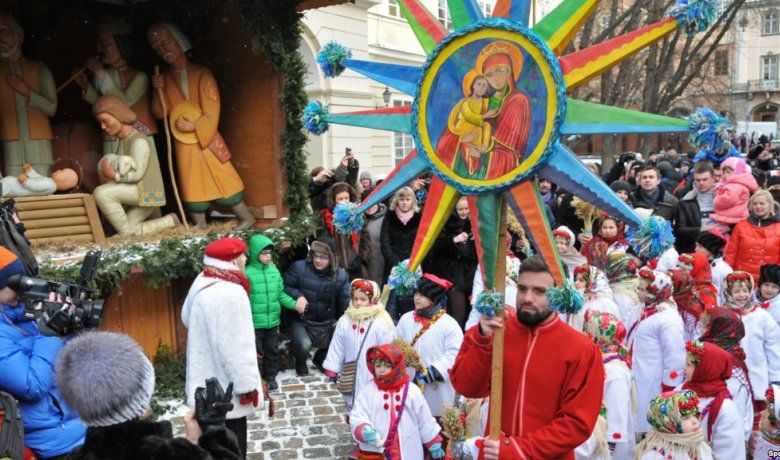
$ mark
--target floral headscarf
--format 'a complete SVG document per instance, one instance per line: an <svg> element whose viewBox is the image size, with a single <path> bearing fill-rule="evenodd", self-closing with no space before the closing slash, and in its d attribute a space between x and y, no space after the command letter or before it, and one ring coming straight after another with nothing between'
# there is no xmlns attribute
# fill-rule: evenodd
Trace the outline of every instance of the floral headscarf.
<svg viewBox="0 0 780 460"><path fill-rule="evenodd" d="M646 302L645 302L647 306L653 306L658 305L665 301L669 300L672 295L672 281L670 277L664 273L645 268L639 270L638 275L639 279L649 283L647 290L648 294Z"/></svg>
<svg viewBox="0 0 780 460"><path fill-rule="evenodd" d="M683 384L682 389L695 391L699 397L710 397L714 398L710 405L710 411L708 419L708 437L711 436L713 427L724 400L731 397L726 382L732 375L733 359L729 353L712 343L696 340L686 343L687 358L696 366L691 378Z"/></svg>
<svg viewBox="0 0 780 460"><path fill-rule="evenodd" d="M738 285L743 285L748 287L750 293L754 292L755 288L753 277L750 273L743 271L734 271L726 276L725 281L725 293L726 303L729 307L734 309L744 315L753 311L758 306L751 297L749 298L745 306L740 308L736 308L736 303L733 298L731 293L733 288Z"/></svg>
<svg viewBox="0 0 780 460"><path fill-rule="evenodd" d="M588 263L606 271L608 264L608 256L614 252L625 252L629 249L629 244L623 232L624 224L618 220L608 216L599 219L594 227L600 228L598 232L582 249L582 253L587 259ZM615 221L617 228L617 236L608 238L601 235L601 225L606 220L611 220Z"/></svg>
<svg viewBox="0 0 780 460"><path fill-rule="evenodd" d="M614 359L621 359L631 368L631 361L625 343L627 332L625 327L618 317L610 313L587 309L584 318L585 323L583 328L586 335L600 348L604 363L606 363Z"/></svg>
<svg viewBox="0 0 780 460"><path fill-rule="evenodd" d="M635 279L639 264L637 259L633 256L629 254L621 252L613 252L608 257L608 263L606 275L610 283L618 283Z"/></svg>
<svg viewBox="0 0 780 460"><path fill-rule="evenodd" d="M780 385L770 385L765 394L766 398L768 414L768 420L771 426L765 426L762 422L761 427L761 435L770 442L776 445L780 443L780 404L776 404L775 395L780 395Z"/></svg>
<svg viewBox="0 0 780 460"><path fill-rule="evenodd" d="M574 268L574 276L576 280L577 274L583 274L587 284L585 291L586 297L604 297L612 299L612 292L608 280L603 271L596 267L591 265L583 264Z"/></svg>
<svg viewBox="0 0 780 460"><path fill-rule="evenodd" d="M672 391L662 393L651 400L647 414L647 420L654 427L636 447L635 458L641 458L644 453L655 450L664 452L666 458L711 458L711 449L707 443L701 430L696 430L691 433L682 433L682 420L690 416L701 417L699 406L699 399L695 392L686 390L676 392Z"/></svg>
<svg viewBox="0 0 780 460"><path fill-rule="evenodd" d="M687 253L679 256L678 259L680 269L688 274L691 280L692 301L690 305L690 310L698 318L700 314L717 306L718 291L712 282L712 277L710 264L706 257L698 253Z"/></svg>
<svg viewBox="0 0 780 460"><path fill-rule="evenodd" d="M348 323L352 322L352 328L360 331L362 333L366 331L365 327L360 323L365 320L372 319L383 321L388 325L393 325L392 319L387 312L383 303L379 302L381 294L380 288L376 282L370 280L357 278L351 282L351 293L358 291L363 293L369 297L370 301L369 306L360 308L356 307L352 300L340 320Z"/></svg>
<svg viewBox="0 0 780 460"><path fill-rule="evenodd" d="M359 291L363 293L368 296L372 305L376 304L379 300L381 292L377 283L371 280L357 278L351 282L351 292Z"/></svg>
<svg viewBox="0 0 780 460"><path fill-rule="evenodd" d="M388 344L370 347L366 354L367 366L372 375L374 375L374 381L381 390L388 391L397 391L409 382L409 376L406 371L406 365L404 356L400 348L394 345ZM390 364L392 369L389 374L382 376L377 376L375 372L375 361L381 360Z"/></svg>

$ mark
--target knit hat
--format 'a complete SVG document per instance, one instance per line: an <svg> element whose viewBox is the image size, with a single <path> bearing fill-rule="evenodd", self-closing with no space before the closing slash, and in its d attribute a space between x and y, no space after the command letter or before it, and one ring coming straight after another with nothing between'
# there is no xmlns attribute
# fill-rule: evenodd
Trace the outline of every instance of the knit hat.
<svg viewBox="0 0 780 460"><path fill-rule="evenodd" d="M247 245L241 238L224 237L216 240L208 245L205 249L204 263L208 266L210 261L218 260L225 262L231 262L247 251Z"/></svg>
<svg viewBox="0 0 780 460"><path fill-rule="evenodd" d="M627 194L631 194L632 193L632 189L629 183L620 180L616 180L609 185L610 189L614 192L623 191L627 193Z"/></svg>
<svg viewBox="0 0 780 460"><path fill-rule="evenodd" d="M774 186L780 186L780 176L774 175L772 175L767 178L767 185L766 183L767 188Z"/></svg>
<svg viewBox="0 0 780 460"><path fill-rule="evenodd" d="M780 265L774 264L766 264L762 265L760 269L759 286L766 282L773 283L780 286Z"/></svg>
<svg viewBox="0 0 780 460"><path fill-rule="evenodd" d="M373 185L374 179L372 174L370 170L364 170L360 172L359 176L359 180L367 179L371 180L372 185Z"/></svg>
<svg viewBox="0 0 780 460"><path fill-rule="evenodd" d="M60 352L56 368L57 383L66 403L78 413L81 420L89 427L99 427L115 425L141 417L149 406L155 383L155 372L151 363L144 354L139 344L127 335L110 332L85 332L69 342Z"/></svg>
<svg viewBox="0 0 780 460"><path fill-rule="evenodd" d="M0 245L0 289L5 288L7 285L9 278L14 275L24 275L25 272L23 264L14 253Z"/></svg>
<svg viewBox="0 0 780 460"><path fill-rule="evenodd" d="M437 305L448 290L452 287L452 283L446 280L431 274L424 274L420 280L416 291L432 301L433 305Z"/></svg>
<svg viewBox="0 0 780 460"><path fill-rule="evenodd" d="M710 230L708 231L700 232L697 238L697 243L701 245L716 257L721 255L726 243L725 239L720 231L714 230Z"/></svg>

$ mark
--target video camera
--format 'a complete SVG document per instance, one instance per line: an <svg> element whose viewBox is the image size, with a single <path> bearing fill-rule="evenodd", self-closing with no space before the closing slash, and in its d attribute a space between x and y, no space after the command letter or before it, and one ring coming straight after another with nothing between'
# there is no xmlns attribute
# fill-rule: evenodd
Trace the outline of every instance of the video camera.
<svg viewBox="0 0 780 460"><path fill-rule="evenodd" d="M25 317L42 323L58 335L63 336L84 329L98 328L103 314L104 300L96 298L97 289L91 286L101 258L102 251L91 251L85 256L81 269L79 279L77 284L62 283L29 277L21 275L15 275L10 278L7 285L19 294L21 299L26 304Z"/></svg>

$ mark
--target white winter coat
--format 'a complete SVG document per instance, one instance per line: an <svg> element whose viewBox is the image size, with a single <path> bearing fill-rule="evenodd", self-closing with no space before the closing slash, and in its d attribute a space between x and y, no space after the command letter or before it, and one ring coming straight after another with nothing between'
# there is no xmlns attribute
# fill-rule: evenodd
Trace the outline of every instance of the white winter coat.
<svg viewBox="0 0 780 460"><path fill-rule="evenodd" d="M632 370L637 392L637 401L636 428L638 432L646 432L650 430L650 426L646 419L646 415L650 400L662 392L662 383L673 388L682 383L686 358L685 345L683 339L683 322L676 309L672 307L658 312L640 321L629 338L628 347L633 350Z"/></svg>
<svg viewBox="0 0 780 460"><path fill-rule="evenodd" d="M746 364L748 368L750 379L754 394L754 399L763 401L770 382L780 381L780 327L767 312L759 307L750 313L741 317L745 328L745 336L740 343L746 354Z"/></svg>
<svg viewBox="0 0 780 460"><path fill-rule="evenodd" d="M732 400L742 420L743 426L745 433L745 441L747 441L752 433L754 417L753 397L747 384L741 383L737 376L744 372L739 368L734 366L732 372L732 376L726 381L729 391L732 396Z"/></svg>
<svg viewBox="0 0 780 460"><path fill-rule="evenodd" d="M450 381L449 371L453 366L463 340L463 333L456 320L447 314L444 314L418 339L414 346L419 355L424 367L433 366L440 373L445 381L426 384L423 394L434 416L441 416L445 405L455 403L455 393ZM423 325L414 321L414 311L403 314L396 327L396 337L410 343ZM414 370L409 368L410 375L414 377Z"/></svg>
<svg viewBox="0 0 780 460"><path fill-rule="evenodd" d="M440 431L440 427L432 415L424 397L417 386L410 381L404 411L401 417L398 429L398 437L402 459L424 459L423 446L436 438ZM351 433L358 443L361 450L368 452L383 452L382 448L359 441L355 431L365 424L373 426L381 440L387 440L391 419L391 411L395 413L394 405L390 404L385 408L387 401L396 402L396 395L400 401L403 396L403 387L397 392L380 390L375 383L371 382L356 396L354 406L350 414L349 420Z"/></svg>
<svg viewBox="0 0 780 460"><path fill-rule="evenodd" d="M670 459L668 456L661 453L656 450L646 451L641 457L640 460L691 460L689 456L685 454L676 456ZM699 452L696 460L711 460L714 458L708 453Z"/></svg>
<svg viewBox="0 0 780 460"><path fill-rule="evenodd" d="M777 323L780 325L780 293L774 297L766 302L769 306L765 309L775 321ZM758 288L754 293L753 298L755 302L760 304L765 303L762 301L757 298Z"/></svg>
<svg viewBox="0 0 780 460"><path fill-rule="evenodd" d="M778 457L778 452L780 452L780 445L773 444L768 441L762 436L760 436L756 445L755 454L754 452L753 460L776 460ZM774 453L774 454L770 456L770 453Z"/></svg>
<svg viewBox="0 0 780 460"><path fill-rule="evenodd" d="M704 435L708 440L712 448L712 455L715 460L724 460L747 459L746 454L743 423L736 406L731 400L725 399L718 413L717 419L713 427L711 438L707 438L709 414L703 417L701 421L701 429ZM699 408L702 412L709 403L713 401L712 397L700 398Z"/></svg>
<svg viewBox="0 0 780 460"><path fill-rule="evenodd" d="M340 374L344 363L357 360L357 365L355 381L355 395L370 384L373 378L367 366L366 353L373 346L391 343L394 337L394 327L392 322L371 319L355 322L344 314L336 325L334 333L323 367L327 370ZM353 400L353 396L343 394L347 407L351 407ZM361 356L356 356L364 338L365 340L362 347ZM359 331L363 329L363 334Z"/></svg>
<svg viewBox="0 0 780 460"><path fill-rule="evenodd" d="M631 371L623 361L616 359L604 364L605 374L605 379L603 399L607 412L607 441L616 444L612 458L616 460L632 460L635 446L635 419L634 415L635 409L632 395L634 386Z"/></svg>
<svg viewBox="0 0 780 460"><path fill-rule="evenodd" d="M472 308L470 311L465 327L466 331L479 323L480 313L474 308L478 296L484 289L481 266L478 266L473 280L471 302ZM508 278L505 285L505 305L510 307L516 310L516 304L517 290L515 282ZM511 260L515 270L519 269L521 262L515 258L507 259Z"/></svg>
<svg viewBox="0 0 780 460"><path fill-rule="evenodd" d="M204 387L206 379L216 377L225 390L232 381L234 410L227 414L228 420L251 416L255 409L252 404L243 405L239 403L239 395L258 390L261 405L262 403L261 379L257 362L253 324L248 296L245 290L239 285L213 278L207 278L201 273L194 281L185 300L182 311L182 321L188 332L185 393L189 407L195 407L194 394L197 387ZM235 265L217 260L209 260L207 264L226 270L236 269Z"/></svg>
<svg viewBox="0 0 780 460"><path fill-rule="evenodd" d="M636 290L632 295L623 291L623 289L617 284L610 284L613 291L613 299L619 310L619 318L624 325L626 330L630 330L633 325L641 316L644 306L638 299L636 296Z"/></svg>
<svg viewBox="0 0 780 460"><path fill-rule="evenodd" d="M733 272L733 269L721 257L713 259L710 265L711 269L712 281L718 292L718 301L719 305L725 305L726 300L724 287L725 285L725 279L727 275Z"/></svg>

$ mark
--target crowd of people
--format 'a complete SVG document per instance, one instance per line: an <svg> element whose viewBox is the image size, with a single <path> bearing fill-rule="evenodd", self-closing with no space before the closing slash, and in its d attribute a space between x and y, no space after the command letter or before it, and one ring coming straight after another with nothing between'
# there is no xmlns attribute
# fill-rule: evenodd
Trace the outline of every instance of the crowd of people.
<svg viewBox="0 0 780 460"><path fill-rule="evenodd" d="M335 170L316 168L311 172L310 205L321 220L320 230L306 246L277 245L262 233L248 239L222 238L205 247L203 272L195 279L182 309L182 321L188 330L186 392L189 413L186 439L172 439L170 424L146 421L155 373L135 342L122 335L88 332L75 338L52 335L27 317L7 279L24 269L12 252L0 250L0 389L20 402L26 445L39 458L151 458L163 451L176 458L247 458L247 421L265 401L263 381L273 396L282 359L280 342L289 336L292 365L301 377L316 369L333 382L346 403L345 419L355 443L350 457L365 459L471 458L708 459L775 458L780 450L780 406L774 402L780 387L780 177L776 152L759 145L744 158L732 151L688 158L671 149L643 160L640 154L624 153L602 179L645 220L656 215L672 223L676 244L654 259L633 250L621 220L600 212L592 222L578 212L578 198L544 179L538 182L560 259L570 282L582 293L583 308L555 311L546 296L556 283L549 267L536 255L517 220L509 223L504 316L490 316L474 307L484 286L466 200L458 201L424 264L415 292L398 292L386 285L391 269L411 256L429 181L421 176L366 212L366 226L348 236L337 232L332 221L335 205L364 199L377 185L349 151ZM504 328L504 367L499 441L485 437L489 429L493 333ZM453 410L463 430L452 430ZM114 452L124 445L130 454Z"/></svg>

